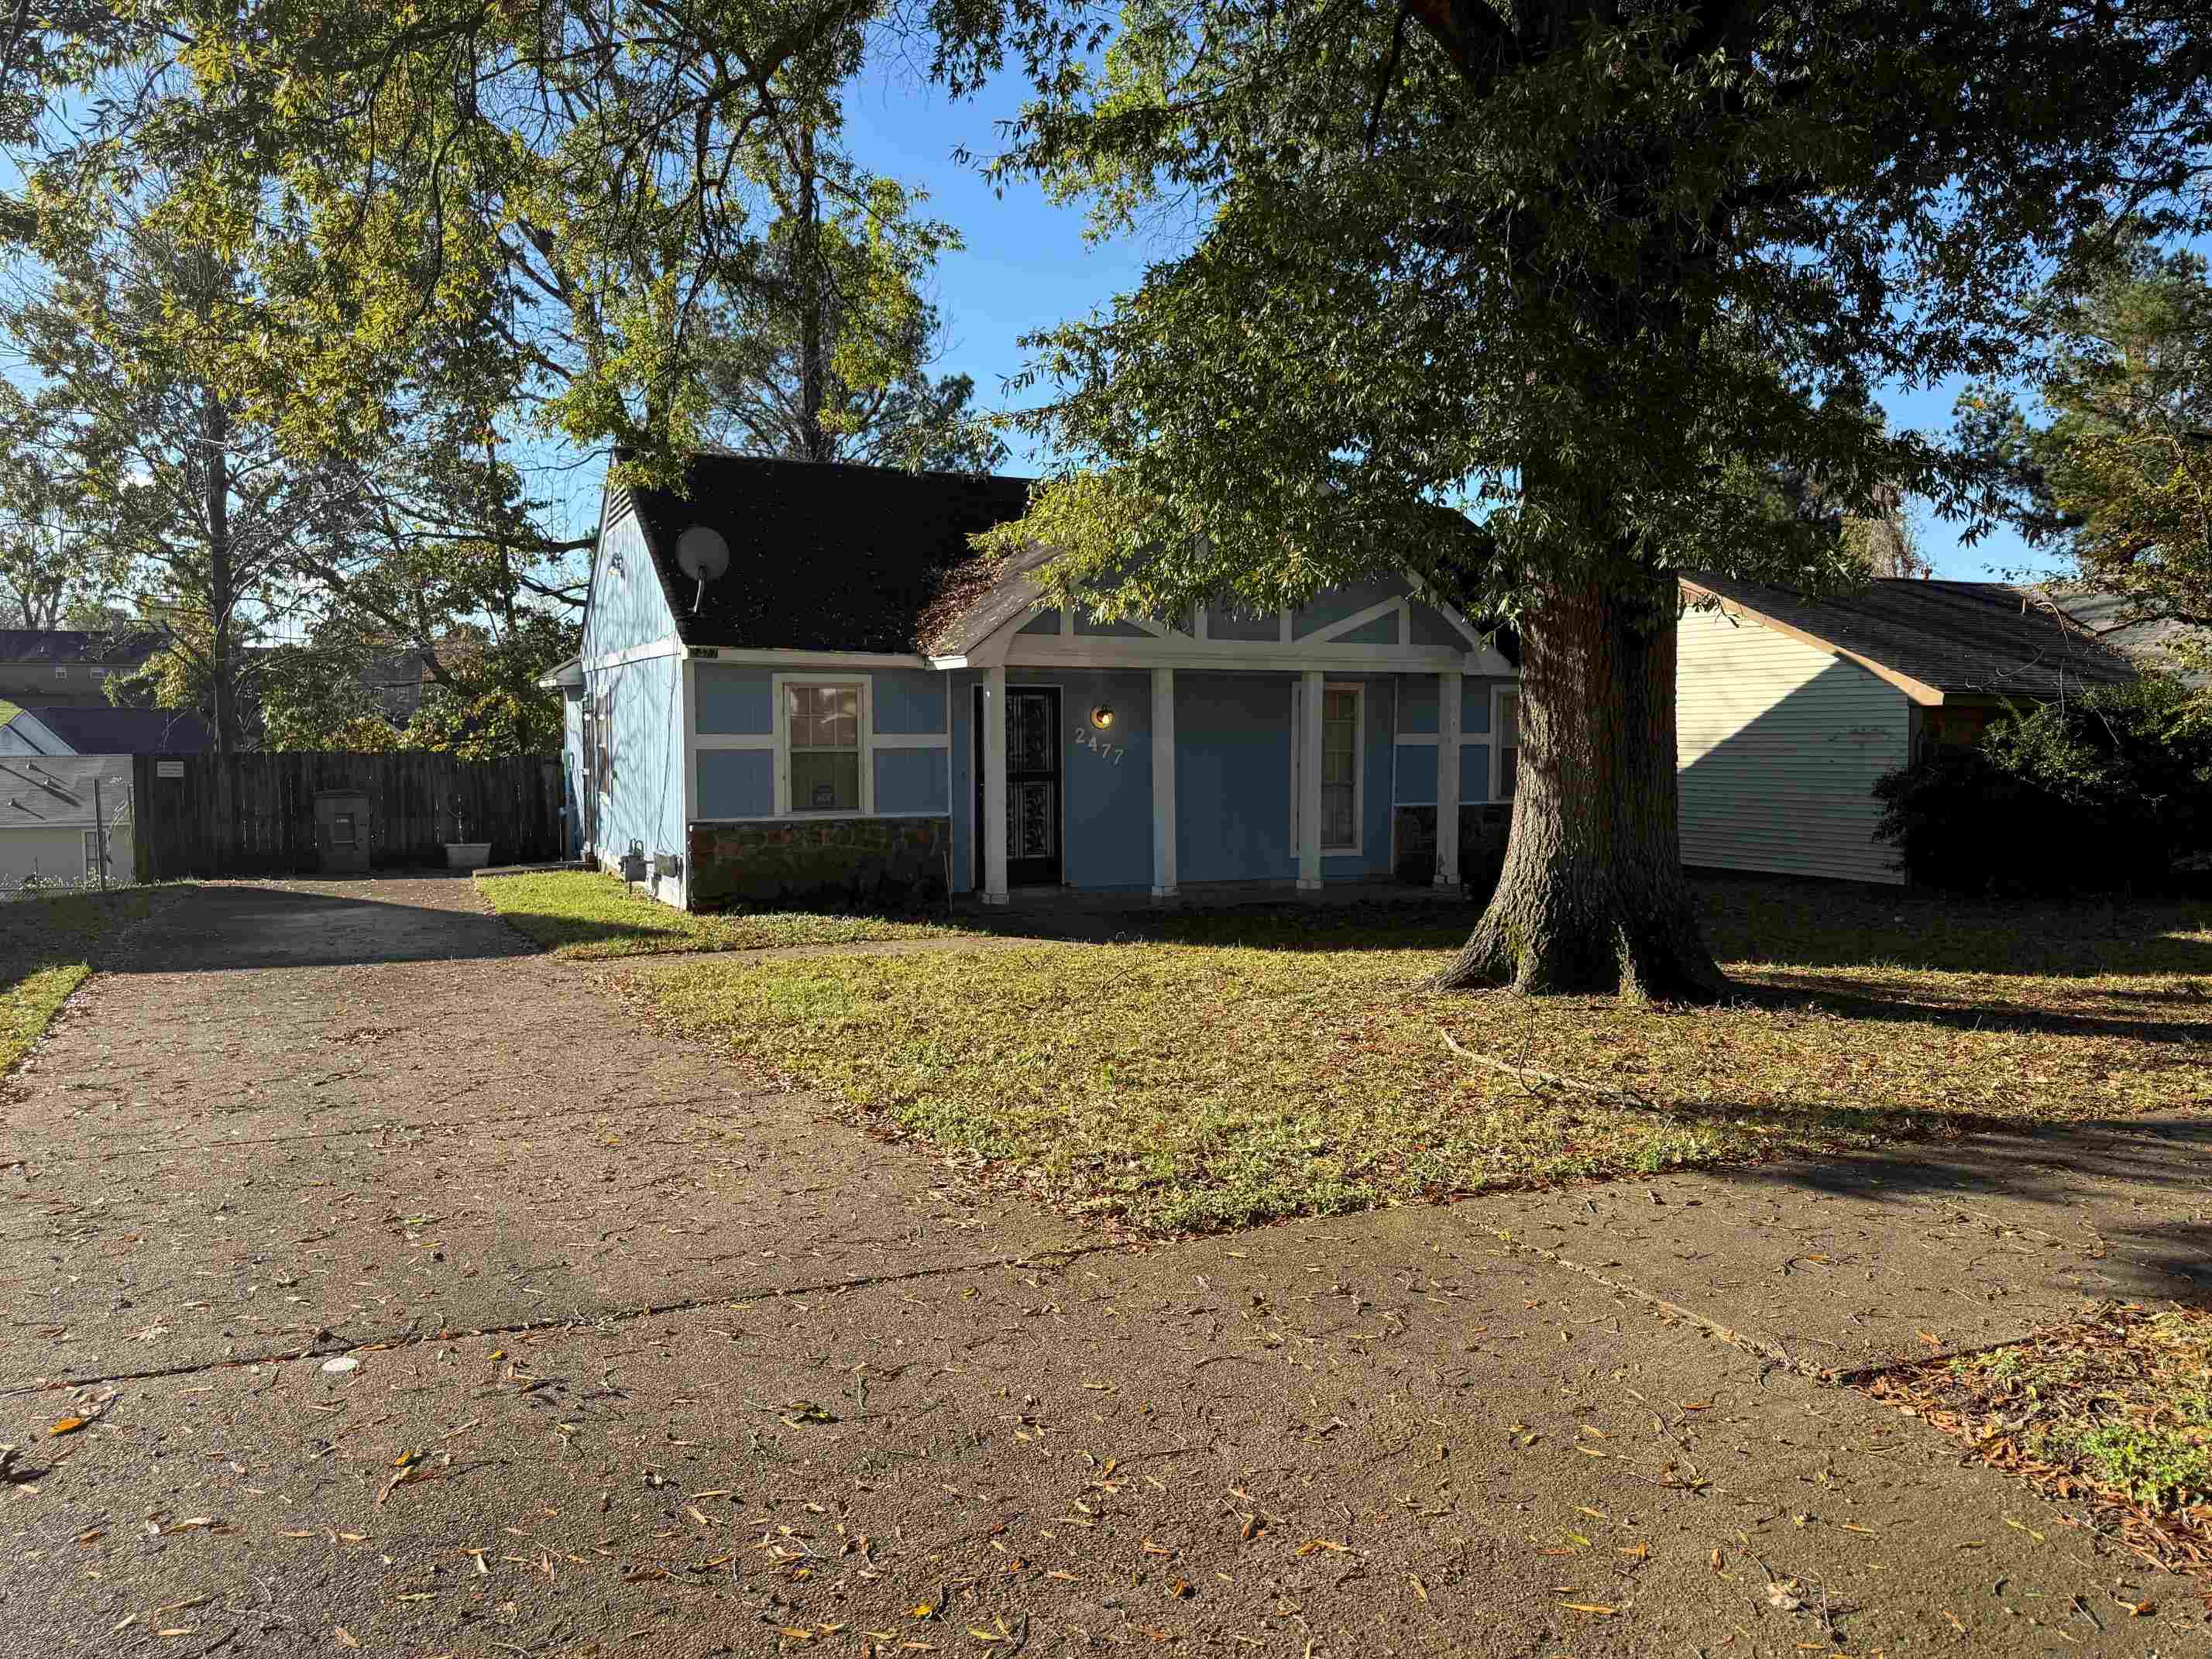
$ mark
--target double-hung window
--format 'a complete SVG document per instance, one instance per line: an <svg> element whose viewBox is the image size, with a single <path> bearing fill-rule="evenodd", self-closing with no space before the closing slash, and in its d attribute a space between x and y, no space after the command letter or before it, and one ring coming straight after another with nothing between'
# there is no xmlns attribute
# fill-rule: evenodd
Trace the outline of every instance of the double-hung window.
<svg viewBox="0 0 2212 1659"><path fill-rule="evenodd" d="M796 813L821 812L857 813L863 811L863 685L858 682L816 683L785 682L783 687L788 811Z"/></svg>
<svg viewBox="0 0 2212 1659"><path fill-rule="evenodd" d="M1493 713L1493 733L1496 750L1496 799L1507 801L1514 798L1517 783L1518 752L1518 691L1501 687L1495 693Z"/></svg>
<svg viewBox="0 0 2212 1659"><path fill-rule="evenodd" d="M1323 852L1357 852L1360 846L1360 777L1362 690L1359 687L1331 687L1324 689L1322 707L1321 812Z"/></svg>

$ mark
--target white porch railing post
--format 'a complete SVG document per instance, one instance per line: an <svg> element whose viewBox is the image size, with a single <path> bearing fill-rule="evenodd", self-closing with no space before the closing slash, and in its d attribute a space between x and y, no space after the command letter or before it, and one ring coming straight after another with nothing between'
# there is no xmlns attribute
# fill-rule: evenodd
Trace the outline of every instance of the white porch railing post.
<svg viewBox="0 0 2212 1659"><path fill-rule="evenodd" d="M1307 670L1302 673L1301 720L1298 729L1298 871L1297 884L1299 890L1319 890L1322 886L1322 815L1323 754L1323 707L1325 677L1321 670Z"/></svg>
<svg viewBox="0 0 2212 1659"><path fill-rule="evenodd" d="M1462 881L1459 862L1459 824L1462 787L1461 766L1462 673L1455 670L1438 673L1438 732L1437 758L1437 857L1434 884L1440 889L1457 890Z"/></svg>
<svg viewBox="0 0 2212 1659"><path fill-rule="evenodd" d="M1175 669L1158 666L1152 671L1152 896L1164 899L1177 896L1177 798L1176 765Z"/></svg>
<svg viewBox="0 0 2212 1659"><path fill-rule="evenodd" d="M1006 669L1001 664L986 668L982 716L984 722L983 836L985 881L982 899L986 904L1003 905L1008 902Z"/></svg>

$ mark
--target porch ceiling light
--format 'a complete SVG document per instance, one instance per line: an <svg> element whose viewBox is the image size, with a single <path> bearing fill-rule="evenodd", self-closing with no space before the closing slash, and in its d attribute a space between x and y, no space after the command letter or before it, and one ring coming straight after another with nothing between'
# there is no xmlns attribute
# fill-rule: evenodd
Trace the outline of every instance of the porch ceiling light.
<svg viewBox="0 0 2212 1659"><path fill-rule="evenodd" d="M1090 718L1094 727L1102 731L1110 728L1115 721L1115 711L1109 705L1097 705L1091 709Z"/></svg>

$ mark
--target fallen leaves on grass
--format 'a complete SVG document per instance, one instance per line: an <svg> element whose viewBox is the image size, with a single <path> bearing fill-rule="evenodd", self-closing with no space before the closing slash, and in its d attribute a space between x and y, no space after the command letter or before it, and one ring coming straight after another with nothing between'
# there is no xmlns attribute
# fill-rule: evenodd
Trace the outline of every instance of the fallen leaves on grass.
<svg viewBox="0 0 2212 1659"><path fill-rule="evenodd" d="M2032 912L1746 883L1704 889L1713 944L1747 994L1715 1010L1636 1008L1611 999L1435 994L1420 988L1466 929L1464 911L1246 912L1158 919L1138 941L697 964L631 981L635 1001L671 1030L726 1039L739 1067L762 1084L835 1093L874 1129L970 1157L1059 1206L1151 1233L1199 1231L1477 1192L1855 1149L1990 1127L2119 1115L2207 1097L2201 1044L2175 1037L2212 1036L2212 1004L2166 997L2171 972L2205 953L2207 914L2189 906L2144 907L2106 931Z"/></svg>
<svg viewBox="0 0 2212 1659"><path fill-rule="evenodd" d="M2104 1306L2085 1322L2042 1332L2000 1349L1898 1367L1858 1378L1863 1391L1962 1443L1978 1458L2022 1479L2078 1514L2082 1522L2168 1571L2212 1577L2212 1310L2118 1304ZM2040 1541L2042 1534L2008 1516L2006 1525Z"/></svg>

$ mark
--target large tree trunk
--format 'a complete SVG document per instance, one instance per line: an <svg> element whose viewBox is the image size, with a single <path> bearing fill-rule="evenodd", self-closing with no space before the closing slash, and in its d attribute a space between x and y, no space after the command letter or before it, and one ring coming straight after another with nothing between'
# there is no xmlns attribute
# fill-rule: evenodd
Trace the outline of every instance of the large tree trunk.
<svg viewBox="0 0 2212 1659"><path fill-rule="evenodd" d="M1498 888L1465 949L1436 983L1444 990L1504 984L1527 994L1620 994L1631 1000L1715 1001L1727 987L1705 942L1680 868L1675 769L1675 587L1669 580L1640 580L1632 586L1592 576L1575 578L1540 591L1523 617L1518 777L1507 857Z"/></svg>

